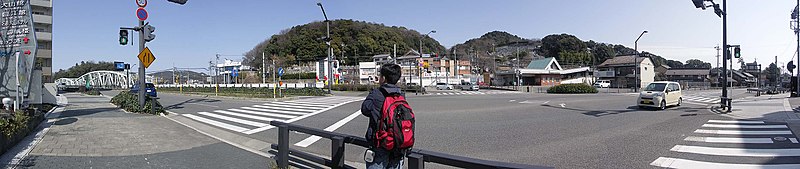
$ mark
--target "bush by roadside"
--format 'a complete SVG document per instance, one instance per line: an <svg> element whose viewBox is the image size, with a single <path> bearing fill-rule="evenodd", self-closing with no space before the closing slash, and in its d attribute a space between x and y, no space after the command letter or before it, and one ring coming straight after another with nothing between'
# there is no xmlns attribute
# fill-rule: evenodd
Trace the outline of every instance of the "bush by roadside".
<svg viewBox="0 0 800 169"><path fill-rule="evenodd" d="M551 87L547 89L547 93L568 94L590 93L598 93L597 89L591 86L586 84L581 83L579 84L562 84Z"/></svg>
<svg viewBox="0 0 800 169"><path fill-rule="evenodd" d="M158 115L160 113L167 114L162 105L156 100L155 103L156 108L156 112L152 112L153 101L151 97L147 96L145 100L145 104L144 108L140 108L138 101L138 96L128 91L123 91L118 94L111 99L111 103L129 112L135 113L148 114Z"/></svg>
<svg viewBox="0 0 800 169"><path fill-rule="evenodd" d="M49 111L50 110L33 109L29 108L13 112L4 110L0 110L0 154L4 153L11 148L17 143L27 136L30 131L33 131L44 118L45 111ZM32 107L37 108L36 105Z"/></svg>
<svg viewBox="0 0 800 169"><path fill-rule="evenodd" d="M96 96L102 94L97 90L85 90L87 91L83 91L82 93L88 95L92 95Z"/></svg>
<svg viewBox="0 0 800 169"><path fill-rule="evenodd" d="M378 87L380 86L376 85L372 85L356 84L337 84L339 85L334 85L332 86L332 90L339 91L369 91Z"/></svg>

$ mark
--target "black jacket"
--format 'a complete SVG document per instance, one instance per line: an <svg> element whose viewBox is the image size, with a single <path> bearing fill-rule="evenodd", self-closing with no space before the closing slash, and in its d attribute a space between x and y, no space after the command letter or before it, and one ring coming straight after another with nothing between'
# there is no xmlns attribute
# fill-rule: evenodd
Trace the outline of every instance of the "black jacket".
<svg viewBox="0 0 800 169"><path fill-rule="evenodd" d="M363 102L361 106L361 113L365 116L369 118L369 125L366 132L365 137L368 142L370 146L374 146L373 138L374 136L374 131L378 129L378 124L382 111L385 98L385 95L389 94L391 95L395 95L397 94L405 96L401 89L397 86L392 84L385 84L377 88L372 90Z"/></svg>

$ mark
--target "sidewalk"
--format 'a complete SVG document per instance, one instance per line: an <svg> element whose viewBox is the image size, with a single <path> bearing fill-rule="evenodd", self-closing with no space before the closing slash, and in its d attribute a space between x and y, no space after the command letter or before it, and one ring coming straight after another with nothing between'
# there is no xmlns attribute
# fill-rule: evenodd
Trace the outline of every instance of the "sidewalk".
<svg viewBox="0 0 800 169"><path fill-rule="evenodd" d="M96 96L86 96L78 94L65 94L69 103L65 110L48 118L49 128L44 130L44 135L29 154L17 167L22 168L269 168L267 158L235 147L206 136L163 117L157 116L126 113L110 104L108 97Z"/></svg>
<svg viewBox="0 0 800 169"><path fill-rule="evenodd" d="M789 98L787 94L780 94L776 95L762 95L758 97L748 97L746 98L733 100L732 105L732 111L728 113L720 113L719 106L715 105L711 110L715 112L732 118L739 119L756 120L776 122L785 122L788 120L795 120L800 119L800 114L792 110L791 100L798 104L794 105L800 105L800 99L794 98Z"/></svg>

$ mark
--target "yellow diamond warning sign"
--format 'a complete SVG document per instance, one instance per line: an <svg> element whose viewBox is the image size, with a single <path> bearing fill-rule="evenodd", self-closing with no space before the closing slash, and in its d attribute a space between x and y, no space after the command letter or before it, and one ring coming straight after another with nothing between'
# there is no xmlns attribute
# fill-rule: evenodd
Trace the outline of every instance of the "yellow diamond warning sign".
<svg viewBox="0 0 800 169"><path fill-rule="evenodd" d="M138 56L139 59L142 63L145 68L148 68L153 62L156 58L155 57L149 49L150 48L146 47L145 48Z"/></svg>

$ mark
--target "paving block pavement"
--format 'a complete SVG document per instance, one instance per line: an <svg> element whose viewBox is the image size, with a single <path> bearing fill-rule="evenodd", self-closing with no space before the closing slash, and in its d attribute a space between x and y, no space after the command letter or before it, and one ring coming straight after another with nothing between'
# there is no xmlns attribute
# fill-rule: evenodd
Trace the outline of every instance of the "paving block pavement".
<svg viewBox="0 0 800 169"><path fill-rule="evenodd" d="M47 132L30 153L17 167L22 168L268 168L270 163L267 158L235 147L201 134L191 129L171 121L161 116L127 113L110 104L108 97L96 96L88 96L77 94L66 94L69 103L64 111L59 113L56 118L48 119L50 126Z"/></svg>

